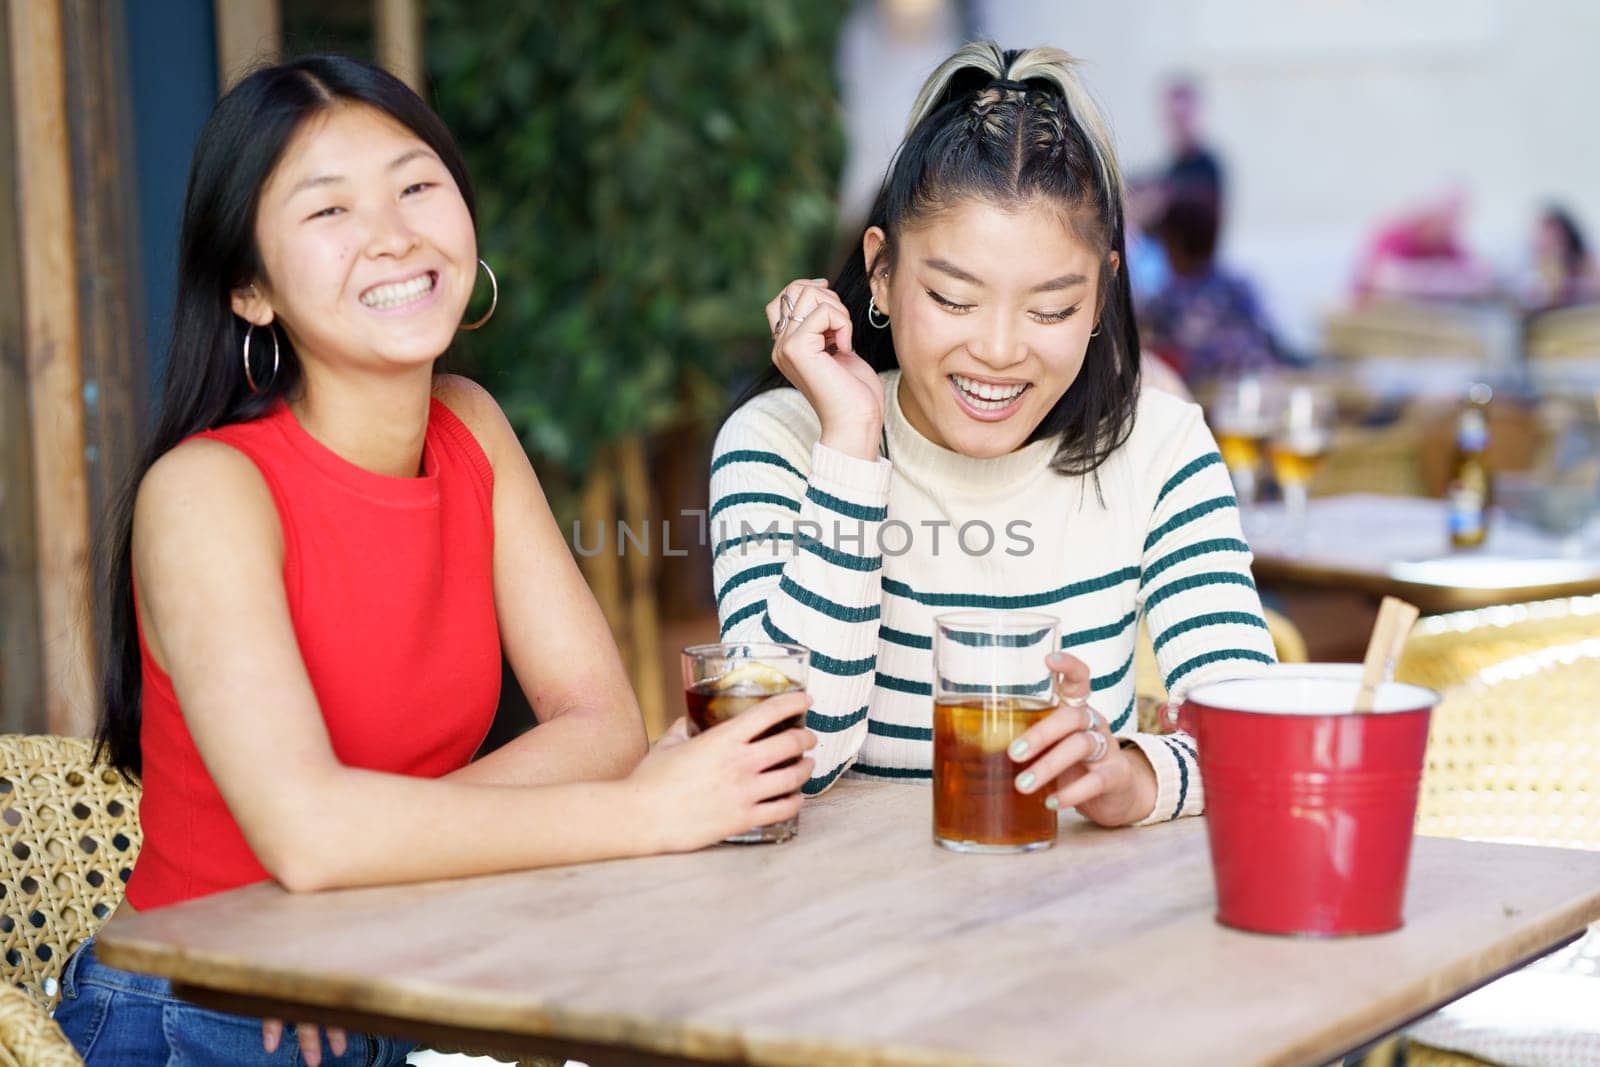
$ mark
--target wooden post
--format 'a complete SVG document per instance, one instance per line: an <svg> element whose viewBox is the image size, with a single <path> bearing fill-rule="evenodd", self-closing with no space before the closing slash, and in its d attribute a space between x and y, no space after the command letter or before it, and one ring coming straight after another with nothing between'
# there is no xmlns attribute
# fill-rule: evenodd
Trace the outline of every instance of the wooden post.
<svg viewBox="0 0 1600 1067"><path fill-rule="evenodd" d="M274 59L280 54L282 46L282 22L280 0L215 0L214 6L217 38L217 63L219 90L223 93L261 61Z"/></svg>
<svg viewBox="0 0 1600 1067"><path fill-rule="evenodd" d="M96 0L65 0L64 33L78 259L81 284L81 319L86 443L91 529L100 529L135 460L142 433L148 388L141 297L134 175L136 170L122 5Z"/></svg>
<svg viewBox="0 0 1600 1067"><path fill-rule="evenodd" d="M24 332L33 451L40 610L45 681L46 724L54 733L85 734L92 728L94 708L88 603L89 534L77 271L60 0L13 0L7 5L15 119L17 182Z"/></svg>
<svg viewBox="0 0 1600 1067"><path fill-rule="evenodd" d="M596 456L581 493L579 544L600 546L592 555L580 554L580 566L624 654L624 661L629 662L626 654L627 620L624 612L617 526L616 479L610 467L608 450L601 450Z"/></svg>
<svg viewBox="0 0 1600 1067"><path fill-rule="evenodd" d="M424 98L423 18L419 0L373 0L377 55L380 65L401 79Z"/></svg>
<svg viewBox="0 0 1600 1067"><path fill-rule="evenodd" d="M622 441L618 449L624 520L628 527L640 535L644 548L634 544L627 548L627 571L629 579L628 606L631 672L636 693L649 736L658 737L668 726L663 677L660 660L660 627L655 575L655 554L661 547L655 536L660 529L652 530L651 492L643 438L636 434Z"/></svg>
<svg viewBox="0 0 1600 1067"><path fill-rule="evenodd" d="M45 725L44 683L39 640L39 592L32 462L32 444L28 406L20 232L16 209L18 203L13 80L8 17L0 17L0 161L0 259L0 733L42 732Z"/></svg>

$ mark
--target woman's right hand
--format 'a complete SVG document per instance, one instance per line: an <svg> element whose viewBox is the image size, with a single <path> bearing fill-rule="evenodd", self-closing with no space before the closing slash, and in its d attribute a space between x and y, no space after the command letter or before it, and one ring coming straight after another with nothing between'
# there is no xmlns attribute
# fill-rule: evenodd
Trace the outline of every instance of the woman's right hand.
<svg viewBox="0 0 1600 1067"><path fill-rule="evenodd" d="M774 337L772 360L779 370L809 401L821 421L821 444L866 461L877 459L884 416L884 394L876 372L854 352L852 322L843 302L824 279L801 279L791 282L766 307L767 320Z"/></svg>
<svg viewBox="0 0 1600 1067"><path fill-rule="evenodd" d="M790 718L804 715L811 698L802 691L769 698L738 716L683 742L656 746L626 780L645 793L645 810L657 825L652 844L655 850L690 852L733 835L790 818L799 812L802 799L799 791L811 775L815 762L802 754L817 744L816 736L802 725L756 741L757 737Z"/></svg>

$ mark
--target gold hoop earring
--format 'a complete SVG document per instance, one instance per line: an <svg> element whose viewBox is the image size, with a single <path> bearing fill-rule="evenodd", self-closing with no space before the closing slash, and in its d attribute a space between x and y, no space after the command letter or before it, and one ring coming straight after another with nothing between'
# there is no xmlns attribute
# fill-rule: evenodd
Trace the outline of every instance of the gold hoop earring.
<svg viewBox="0 0 1600 1067"><path fill-rule="evenodd" d="M479 329L488 322L495 312L498 301L498 289L497 280L494 273L485 261L479 258L478 263L487 274L491 283L492 293L490 308L477 320L469 324L462 324L459 329L465 331L473 331Z"/></svg>
<svg viewBox="0 0 1600 1067"><path fill-rule="evenodd" d="M252 323L248 326L243 345L243 368L248 387L252 394L260 395L265 389L256 382L251 368L250 357L251 336L257 325ZM273 339L273 362L272 375L267 384L268 388L275 380L279 371L281 354L278 336L273 325L269 323L266 327Z"/></svg>
<svg viewBox="0 0 1600 1067"><path fill-rule="evenodd" d="M876 307L875 297L869 297L869 305L867 311L867 319L870 325L877 329L886 328L890 322L890 317Z"/></svg>

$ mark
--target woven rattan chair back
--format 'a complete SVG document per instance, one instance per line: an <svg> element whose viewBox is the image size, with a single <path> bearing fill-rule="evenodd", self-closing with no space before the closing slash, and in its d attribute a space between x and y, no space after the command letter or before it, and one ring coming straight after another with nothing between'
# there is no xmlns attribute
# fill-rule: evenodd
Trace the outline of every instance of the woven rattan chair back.
<svg viewBox="0 0 1600 1067"><path fill-rule="evenodd" d="M1441 690L1470 680L1484 670L1509 659L1546 648L1600 637L1600 595L1494 607L1435 616L1420 621L1414 630L1396 672L1397 679Z"/></svg>
<svg viewBox="0 0 1600 1067"><path fill-rule="evenodd" d="M92 762L92 744L85 739L34 735L2 735L0 743L0 921L4 952L0 975L48 1010L58 997L57 980L67 958L80 942L94 933L120 902L142 841L137 819L138 789L113 770Z"/></svg>
<svg viewBox="0 0 1600 1067"><path fill-rule="evenodd" d="M1600 690L1600 637L1511 658L1486 669L1470 681L1449 690L1433 715L1419 806L1418 833L1600 850L1600 708L1594 701Z"/></svg>

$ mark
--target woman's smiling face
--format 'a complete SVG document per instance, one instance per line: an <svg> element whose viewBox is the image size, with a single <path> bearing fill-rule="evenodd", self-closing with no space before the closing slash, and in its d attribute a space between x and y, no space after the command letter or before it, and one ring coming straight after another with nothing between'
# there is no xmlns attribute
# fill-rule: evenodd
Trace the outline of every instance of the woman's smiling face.
<svg viewBox="0 0 1600 1067"><path fill-rule="evenodd" d="M1074 233L1056 206L1036 199L1008 209L969 199L905 228L892 251L892 267L876 270L870 283L878 307L890 316L894 347L901 374L900 403L909 423L934 444L973 458L993 458L1020 449L1078 376L1098 315L1101 275L1107 256ZM863 239L866 262L875 263L886 236L875 227Z"/></svg>
<svg viewBox="0 0 1600 1067"><path fill-rule="evenodd" d="M396 369L430 363L447 348L462 318L476 275L476 241L471 216L450 172L432 149L410 130L381 111L362 105L343 105L310 119L296 134L261 193L255 230L265 277L233 296L236 313L259 324L262 316L278 318L304 360L321 364Z"/></svg>

